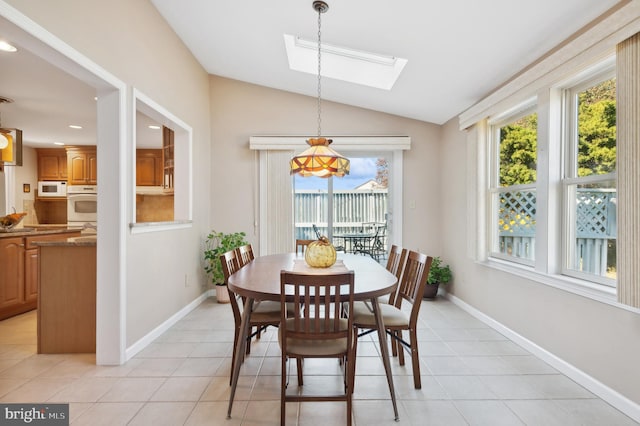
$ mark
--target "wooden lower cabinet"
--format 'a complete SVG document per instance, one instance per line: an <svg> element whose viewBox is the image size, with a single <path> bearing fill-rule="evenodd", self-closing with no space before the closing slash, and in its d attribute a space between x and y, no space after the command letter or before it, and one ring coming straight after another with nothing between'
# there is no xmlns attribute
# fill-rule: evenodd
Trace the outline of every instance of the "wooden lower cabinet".
<svg viewBox="0 0 640 426"><path fill-rule="evenodd" d="M27 311L35 308L35 304L30 304L33 306L25 306L24 275L24 240L22 237L0 238L0 319L4 319Z"/></svg>
<svg viewBox="0 0 640 426"><path fill-rule="evenodd" d="M71 237L77 237L81 235L80 231L55 234L12 237L0 238L0 320L4 319L36 309L38 296L38 251L35 241L48 241L65 240Z"/></svg>
<svg viewBox="0 0 640 426"><path fill-rule="evenodd" d="M96 341L96 246L46 245L39 248L39 270L38 337L38 353L52 354L57 353L95 353Z"/></svg>

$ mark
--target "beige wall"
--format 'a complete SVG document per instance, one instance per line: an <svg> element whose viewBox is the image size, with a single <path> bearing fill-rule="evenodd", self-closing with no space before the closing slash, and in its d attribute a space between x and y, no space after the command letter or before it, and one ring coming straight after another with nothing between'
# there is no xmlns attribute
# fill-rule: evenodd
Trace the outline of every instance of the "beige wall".
<svg viewBox="0 0 640 426"><path fill-rule="evenodd" d="M118 233L125 232L124 250L106 253L98 247L99 256L124 256L126 333L126 346L129 347L201 294L206 286L201 263L201 240L208 230L210 185L209 172L210 144L209 109L209 77L149 1L113 0L62 0L51 2L36 0L8 0L7 2L58 38L128 85L136 88L193 128L193 169L194 179L193 228L131 235L128 226L133 214L130 196L126 200L127 219L116 229L98 228L99 232ZM108 170L99 170L99 179L115 184L119 176L127 182L125 186L133 188L135 184L131 171L132 157L131 132L127 132L126 150L126 164L115 164ZM107 285L120 286L119 271L102 271ZM115 140L112 146L99 147L117 158L118 148ZM118 205L113 205L113 214L118 215ZM126 102L132 106L130 89ZM132 112L128 111L126 120L130 123Z"/></svg>
<svg viewBox="0 0 640 426"><path fill-rule="evenodd" d="M441 187L442 223L444 237L442 248L455 273L454 283L447 289L463 301L544 349L552 353L640 405L640 369L636 367L640 353L640 315L621 308L616 307L490 268L474 262L467 254L467 241L476 237L467 230L467 216L473 217L476 213L467 209L467 195L475 189L467 184L476 182L468 177L465 165L467 155L466 134L458 130L458 119L453 119L443 127L443 151L441 159L443 170L456 170Z"/></svg>
<svg viewBox="0 0 640 426"><path fill-rule="evenodd" d="M259 220L254 217L254 202L257 190L256 173L256 152L249 150L249 137L259 135L304 135L315 134L317 127L317 104L315 98L289 93L211 75L212 170L212 186L214 195L211 199L212 227L218 231L246 231L250 240L257 248L259 240L259 231L252 225ZM403 245L409 248L422 250L428 253L439 253L441 236L438 215L437 191L440 186L440 126L428 123L330 102L322 101L322 125L323 135L406 135L411 137L411 150L404 152L404 188ZM409 200L415 200L415 209L408 208Z"/></svg>

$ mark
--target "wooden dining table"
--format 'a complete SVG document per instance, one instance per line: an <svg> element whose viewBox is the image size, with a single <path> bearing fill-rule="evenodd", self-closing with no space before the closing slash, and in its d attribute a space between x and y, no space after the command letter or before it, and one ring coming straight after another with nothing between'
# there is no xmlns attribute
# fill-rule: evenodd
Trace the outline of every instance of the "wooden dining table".
<svg viewBox="0 0 640 426"><path fill-rule="evenodd" d="M249 318L255 302L265 300L280 301L280 274L282 270L315 274L327 274L343 272L347 270L354 270L354 301L370 301L376 321L381 353L389 388L396 422L399 418L385 329L377 298L395 291L397 284L397 278L369 256L339 253L337 263L328 268L311 268L305 264L303 256L292 253L258 256L229 277L228 286L231 291L245 298L242 317L240 336L234 355L235 359L227 417L230 418L240 371L249 333Z"/></svg>

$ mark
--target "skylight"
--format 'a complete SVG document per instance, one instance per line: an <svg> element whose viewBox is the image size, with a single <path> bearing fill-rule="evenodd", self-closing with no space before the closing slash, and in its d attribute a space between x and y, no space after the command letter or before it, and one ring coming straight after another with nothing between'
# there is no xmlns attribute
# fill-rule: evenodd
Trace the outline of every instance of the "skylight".
<svg viewBox="0 0 640 426"><path fill-rule="evenodd" d="M392 88L407 62L407 59L356 50L344 47L321 43L322 61L321 68L322 76L381 89L388 90ZM290 69L311 74L317 75L317 41L312 41L284 33L284 38Z"/></svg>

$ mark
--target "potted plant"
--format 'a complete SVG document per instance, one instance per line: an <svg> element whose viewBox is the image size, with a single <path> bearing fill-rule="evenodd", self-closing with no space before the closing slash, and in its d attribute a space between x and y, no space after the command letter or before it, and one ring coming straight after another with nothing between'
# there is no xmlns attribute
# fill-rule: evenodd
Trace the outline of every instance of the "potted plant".
<svg viewBox="0 0 640 426"><path fill-rule="evenodd" d="M440 257L434 257L430 269L423 297L425 298L432 299L436 297L438 290L440 284L446 284L452 280L452 273L449 265L443 265Z"/></svg>
<svg viewBox="0 0 640 426"><path fill-rule="evenodd" d="M229 297L220 260L220 255L241 246L248 244L245 238L245 232L227 233L212 231L207 236L205 243L204 256L205 261L204 270L211 279L216 289L216 298L219 303L229 303Z"/></svg>

